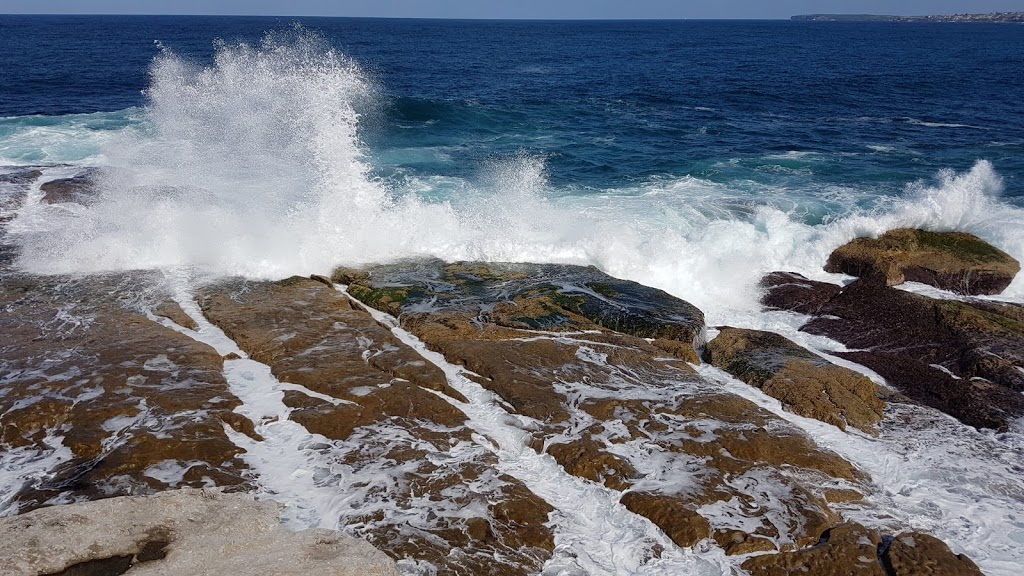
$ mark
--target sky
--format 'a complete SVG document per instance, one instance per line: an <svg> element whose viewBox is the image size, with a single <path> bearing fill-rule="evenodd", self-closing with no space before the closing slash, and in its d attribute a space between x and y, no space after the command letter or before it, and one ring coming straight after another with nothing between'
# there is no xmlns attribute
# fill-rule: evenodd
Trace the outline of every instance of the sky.
<svg viewBox="0 0 1024 576"><path fill-rule="evenodd" d="M739 18L758 19L787 18L796 14L825 13L852 13L910 15L993 12L998 11L1024 11L1024 0L901 0L897 3L887 0L503 0L174 0L0 0L0 14L204 14L302 16L399 17L454 18L616 19L631 18L675 19L680 18Z"/></svg>

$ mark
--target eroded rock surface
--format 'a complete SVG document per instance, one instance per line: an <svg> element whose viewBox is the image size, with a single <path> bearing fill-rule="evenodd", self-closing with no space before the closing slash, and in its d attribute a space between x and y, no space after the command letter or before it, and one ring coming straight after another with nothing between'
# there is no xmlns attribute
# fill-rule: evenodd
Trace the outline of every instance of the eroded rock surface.
<svg viewBox="0 0 1024 576"><path fill-rule="evenodd" d="M753 576L789 576L799 574L831 576L983 576L977 566L965 556L953 553L946 544L931 536L914 532L903 533L893 538L887 538L856 523L846 523L834 527L823 533L820 542L813 546L792 552L757 556L745 561L741 566Z"/></svg>
<svg viewBox="0 0 1024 576"><path fill-rule="evenodd" d="M90 170L69 178L62 178L45 182L40 187L40 191L44 193L41 202L45 204L76 203L81 204L88 204L95 200L96 192L96 179L98 175L96 171Z"/></svg>
<svg viewBox="0 0 1024 576"><path fill-rule="evenodd" d="M974 235L962 232L933 232L916 229L894 229L875 239L859 238L833 251L824 267L827 272L840 272L869 279L877 278L890 287L908 281L920 282L963 294L997 294L1004 290L1020 270L1020 263L1010 255L990 245Z"/></svg>
<svg viewBox="0 0 1024 576"><path fill-rule="evenodd" d="M946 544L932 536L915 532L907 532L894 537L884 552L882 560L891 576L984 576L976 564L964 555L953 553Z"/></svg>
<svg viewBox="0 0 1024 576"><path fill-rule="evenodd" d="M972 426L1004 430L1010 420L1024 415L1024 312L1024 308L1017 305L977 300L939 300L887 287L879 283L857 281L840 289L828 301L815 306L815 316L801 330L830 337L857 351L835 353L872 369L910 398L943 411ZM802 300L790 301L785 294L770 290L764 299L775 307L807 311Z"/></svg>
<svg viewBox="0 0 1024 576"><path fill-rule="evenodd" d="M538 570L554 546L552 534L546 525L551 507L517 480L496 470L494 455L474 441L464 413L456 405L466 399L448 385L445 374L391 334L351 300L322 281L294 277L280 282L228 282L206 289L197 297L205 315L241 346L253 358L268 365L280 381L296 386L285 393L284 402L293 409L289 418L334 442L334 451L347 469L347 502L340 521L394 557L429 562L443 571L479 574L524 574ZM495 565L494 556L506 558L507 564Z"/></svg>
<svg viewBox="0 0 1024 576"><path fill-rule="evenodd" d="M789 576L799 574L809 574L824 576L887 576L879 560L877 551L881 541L878 535L857 524L843 524L830 529L823 535L819 544L811 547L787 553L758 556L745 561L741 566L753 576Z"/></svg>
<svg viewBox="0 0 1024 576"><path fill-rule="evenodd" d="M717 337L708 344L705 355L709 362L777 399L788 409L800 415L817 419L844 429L850 425L869 433L877 434L876 424L881 421L885 404L880 397L886 394L869 379L849 369L837 366L780 335L769 332L723 327Z"/></svg>
<svg viewBox="0 0 1024 576"><path fill-rule="evenodd" d="M0 518L0 564L5 575L24 576L100 574L110 576L127 573L140 576L190 576L208 574L303 576L311 574L330 576L399 576L395 562L366 542L333 531L314 529L295 533L280 525L277 504L255 502L251 497L212 490L183 489L144 497L119 497L84 503L44 508L10 518Z"/></svg>
<svg viewBox="0 0 1024 576"><path fill-rule="evenodd" d="M655 523L678 544L689 545L707 536L720 537L738 553L775 548L789 549L816 541L820 533L838 520L823 496L826 488L860 489L860 474L839 456L818 449L808 437L763 409L701 380L686 361L697 361L693 346L705 334L701 315L689 305L661 292L644 291L642 298L633 295L637 285L618 281L589 268L508 264L445 264L434 261L335 273L334 281L348 285L348 292L367 304L399 317L400 324L449 361L466 367L481 386L498 395L510 411L532 420L533 448L553 456L569 473L623 492L621 503Z"/></svg>
<svg viewBox="0 0 1024 576"><path fill-rule="evenodd" d="M252 430L247 420L232 410L240 403L231 393L223 376L221 357L212 349L149 319L133 299L145 291L146 275L95 276L82 279L5 275L0 286L0 445L19 479L7 494L0 493L0 507L7 511L32 509L45 503L153 492L171 487L245 484L245 465L236 457L240 451L225 434L224 424L242 431ZM48 460L57 464L56 470L33 473L33 462Z"/></svg>

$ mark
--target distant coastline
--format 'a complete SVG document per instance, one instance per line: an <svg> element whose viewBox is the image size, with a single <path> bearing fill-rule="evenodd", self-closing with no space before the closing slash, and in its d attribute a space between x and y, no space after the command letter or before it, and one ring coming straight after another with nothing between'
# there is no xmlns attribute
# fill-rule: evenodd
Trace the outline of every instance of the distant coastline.
<svg viewBox="0 0 1024 576"><path fill-rule="evenodd" d="M999 12L995 13L911 16L876 15L860 14L821 14L799 15L793 16L791 20L800 21L853 22L961 22L984 23L1024 23L1024 12Z"/></svg>

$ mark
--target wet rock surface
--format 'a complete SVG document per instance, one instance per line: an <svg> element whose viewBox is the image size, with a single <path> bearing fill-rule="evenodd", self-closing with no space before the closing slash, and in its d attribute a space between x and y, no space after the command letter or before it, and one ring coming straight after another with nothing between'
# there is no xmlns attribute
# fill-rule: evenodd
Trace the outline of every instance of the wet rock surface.
<svg viewBox="0 0 1024 576"><path fill-rule="evenodd" d="M1006 288L1020 270L1020 263L1008 254L990 245L974 235L962 232L933 232L916 229L894 229L875 239L859 238L833 251L824 267L827 272L839 272L882 282L889 287L909 281L920 282L963 294L998 294Z"/></svg>
<svg viewBox="0 0 1024 576"><path fill-rule="evenodd" d="M724 393L700 379L684 360L696 360L692 343L703 341L704 323L688 304L661 293L644 305L655 313L631 311L632 300L623 295L634 288L590 269L567 266L420 263L336 272L334 281L348 285L348 292L367 304L397 316L403 327L450 361L465 367L482 387L498 395L511 411L531 419L532 448L552 456L569 473L624 493L621 504L650 520L678 543L693 543L716 533L756 524L755 535L740 535L739 542L754 541L753 548L790 549L813 541L838 518L822 497L825 485L859 489L861 476L845 459L819 449L801 432L744 399ZM770 485L786 496L766 499L760 487ZM745 503L759 504L745 512Z"/></svg>
<svg viewBox="0 0 1024 576"><path fill-rule="evenodd" d="M546 525L551 507L513 477L496 472L494 455L476 443L458 404L467 400L448 385L444 373L400 341L351 300L321 281L294 277L285 281L257 283L240 281L207 288L197 296L205 315L254 359L267 364L280 381L297 387L285 394L284 403L292 409L290 418L333 443L352 479L367 478L371 485L353 491L339 521L397 559L407 558L458 573L489 574L525 574L539 569L555 544ZM494 555L508 559L508 565L494 566Z"/></svg>
<svg viewBox="0 0 1024 576"><path fill-rule="evenodd" d="M10 518L0 518L0 563L4 574L13 576L74 575L111 575L192 576L198 574L266 575L396 576L400 573L393 561L367 543L333 531L314 529L295 533L280 525L278 506L273 503L258 503L248 496L209 490L183 489L145 497L123 497L70 505L45 508Z"/></svg>
<svg viewBox="0 0 1024 576"><path fill-rule="evenodd" d="M787 553L758 556L745 561L741 566L753 576L777 576L801 574L811 574L829 576L981 576L982 572L970 559L952 552L946 544L931 536L910 531L893 537L885 537L856 523L847 523L831 528L823 533L820 542L808 548Z"/></svg>
<svg viewBox="0 0 1024 576"><path fill-rule="evenodd" d="M705 358L714 365L723 369L739 379L782 401L784 406L800 415L817 419L845 430L847 424L869 433L877 434L876 424L881 421L885 404L880 398L886 393L866 377L849 369L837 366L781 336L770 332L722 327L718 336L709 343L705 352Z"/></svg>
<svg viewBox="0 0 1024 576"><path fill-rule="evenodd" d="M21 463L20 479L8 493L0 493L0 506L7 511L32 509L44 504L131 494L144 494L177 486L246 485L245 466L238 457L240 449L228 439L224 426L244 431L252 426L232 410L240 404L227 388L220 356L212 349L149 319L142 309L145 303L122 300L120 296L140 293L148 278L126 275L96 276L83 279L28 277L7 274L0 285L0 417L0 446ZM56 461L57 467L44 476L31 473L33 462Z"/></svg>
<svg viewBox="0 0 1024 576"><path fill-rule="evenodd" d="M753 576L785 576L799 574L811 574L825 576L887 576L879 559L877 551L881 541L877 535L857 524L843 524L830 529L822 535L821 542L811 547L787 553L758 556L745 561L741 566Z"/></svg>
<svg viewBox="0 0 1024 576"><path fill-rule="evenodd" d="M909 532L898 535L892 539L882 556L883 564L891 576L983 576L981 571L967 556L953 553L946 544L930 535L913 532Z"/></svg>
<svg viewBox="0 0 1024 576"><path fill-rule="evenodd" d="M90 170L69 178L62 178L48 181L40 184L40 190L43 194L41 202L45 204L56 204L67 203L88 204L94 200L96 195L95 189L98 172Z"/></svg>
<svg viewBox="0 0 1024 576"><path fill-rule="evenodd" d="M1005 430L1009 420L1024 416L1024 308L1016 305L976 300L940 300L887 287L879 283L860 280L842 288L826 302L816 305L813 318L800 330L830 337L855 350L835 354L871 368L911 399L943 411L972 426ZM774 307L809 312L802 300L788 300L784 293L770 290L764 299Z"/></svg>

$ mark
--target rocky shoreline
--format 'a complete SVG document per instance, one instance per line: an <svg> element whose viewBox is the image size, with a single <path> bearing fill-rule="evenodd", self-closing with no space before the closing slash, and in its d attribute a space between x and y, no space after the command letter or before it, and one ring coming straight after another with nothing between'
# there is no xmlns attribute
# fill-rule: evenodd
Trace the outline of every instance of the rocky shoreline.
<svg viewBox="0 0 1024 576"><path fill-rule="evenodd" d="M807 316L801 331L843 343L832 360L772 331L706 326L701 310L660 290L608 276L593 267L419 260L268 282L229 277L183 290L157 271L77 277L30 276L15 269L16 252L2 228L13 216L0 223L0 465L6 465L0 492L0 532L12 535L0 550L0 562L33 556L19 574L60 574L85 561L128 558L124 574L191 574L184 548L161 547L163 556L143 561L146 540L65 556L29 551L29 528L49 513L110 520L89 533L101 535L122 525L101 503L146 506L172 501L180 489L223 489L289 503L282 515L293 527L323 524L368 542L397 564L377 563L383 573L534 574L560 559L623 567L618 547L647 563L683 561L691 548L754 575L809 573L899 575L982 574L971 559L874 504L885 489L865 468L833 450L789 419L721 384L730 374L753 394L778 400L784 411L858 438L883 439L906 425L895 414L928 405L974 427L1005 431L1024 411L1024 307L977 297L1003 289L1020 268L1011 257L967 235L896 230L877 240L858 240L836 251L827 266L860 277L842 285L813 281L794 273L776 272L763 279L765 306ZM33 192L44 202L88 203L89 175L40 184L37 170L5 175L5 215ZM215 491L199 498L260 508L261 542L288 539L260 506ZM179 520L137 525L136 533L186 538ZM954 290L941 300L899 289L905 279ZM840 360L868 368L886 379L883 386Z"/></svg>
<svg viewBox="0 0 1024 576"><path fill-rule="evenodd" d="M1024 22L1024 12L996 12L992 13L939 15L907 16L852 14L817 14L792 16L790 20L799 21L836 22L902 22L925 23L1020 23Z"/></svg>

